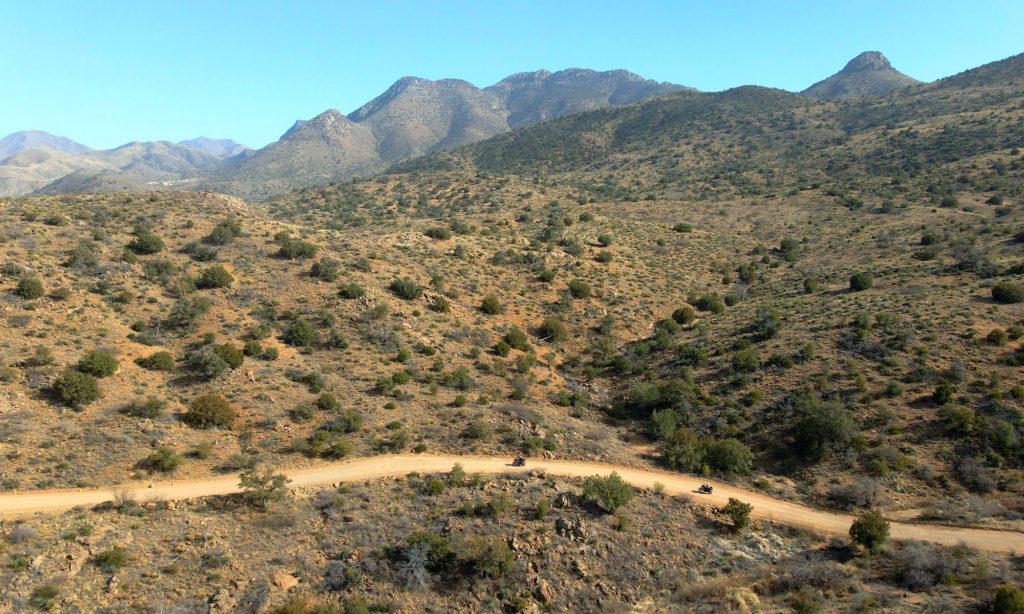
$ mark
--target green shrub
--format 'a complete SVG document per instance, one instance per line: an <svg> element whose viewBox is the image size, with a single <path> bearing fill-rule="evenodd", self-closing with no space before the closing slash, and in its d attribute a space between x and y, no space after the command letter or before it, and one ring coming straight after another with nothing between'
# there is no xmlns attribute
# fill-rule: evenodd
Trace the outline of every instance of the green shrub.
<svg viewBox="0 0 1024 614"><path fill-rule="evenodd" d="M849 282L849 287L852 292L857 292L869 289L873 287L873 279L872 275L866 272L862 272L851 275Z"/></svg>
<svg viewBox="0 0 1024 614"><path fill-rule="evenodd" d="M722 512L730 518L731 522L730 531L735 533L739 533L749 525L750 515L753 509L753 506L730 496L726 506L722 507Z"/></svg>
<svg viewBox="0 0 1024 614"><path fill-rule="evenodd" d="M633 487L622 479L617 473L613 472L608 476L604 477L596 476L585 478L583 489L583 495L600 501L608 513L614 514L617 509L629 503L635 494Z"/></svg>
<svg viewBox="0 0 1024 614"><path fill-rule="evenodd" d="M183 418L186 423L195 428L206 429L213 427L223 427L228 428L233 424L235 417L235 411L227 400L219 395L210 393L198 396L191 402L188 409Z"/></svg>
<svg viewBox="0 0 1024 614"><path fill-rule="evenodd" d="M305 320L300 318L291 322L282 337L283 341L290 346L301 347L312 345L316 340L317 335L311 324Z"/></svg>
<svg viewBox="0 0 1024 614"><path fill-rule="evenodd" d="M160 416L167 405L167 401L154 396L150 396L145 399L135 399L123 408L123 413L136 417L153 419Z"/></svg>
<svg viewBox="0 0 1024 614"><path fill-rule="evenodd" d="M568 338L568 334L567 330L562 322L556 318L552 317L546 317L537 330L538 337L543 341L554 343L562 342Z"/></svg>
<svg viewBox="0 0 1024 614"><path fill-rule="evenodd" d="M182 463L182 457L169 446L162 446L153 453L148 456L140 462L141 466L147 469L168 473L172 472Z"/></svg>
<svg viewBox="0 0 1024 614"><path fill-rule="evenodd" d="M360 298L365 296L366 292L364 288L355 282L349 282L351 283L341 285L338 293L341 298L351 300Z"/></svg>
<svg viewBox="0 0 1024 614"><path fill-rule="evenodd" d="M319 248L317 245L305 241L294 239L286 239L281 244L277 254L278 257L290 260L307 259L313 258L316 254Z"/></svg>
<svg viewBox="0 0 1024 614"><path fill-rule="evenodd" d="M749 447L734 438L728 438L710 443L707 447L706 456L707 463L716 470L729 474L747 474L752 470L753 454Z"/></svg>
<svg viewBox="0 0 1024 614"><path fill-rule="evenodd" d="M163 240L158 236L150 232L146 231L137 234L134 240L128 244L128 248L133 252L140 255L145 255L158 253L164 249L165 245Z"/></svg>
<svg viewBox="0 0 1024 614"><path fill-rule="evenodd" d="M732 358L731 364L734 371L741 373L752 373L758 371L761 366L760 358L756 349L752 347L749 347L736 351Z"/></svg>
<svg viewBox="0 0 1024 614"><path fill-rule="evenodd" d="M21 277L15 289L15 293L19 296L27 300L32 300L40 298L46 293L42 283L36 276L26 275Z"/></svg>
<svg viewBox="0 0 1024 614"><path fill-rule="evenodd" d="M73 369L68 369L52 384L52 391L61 402L75 409L80 409L99 398L99 390L97 380L92 376Z"/></svg>
<svg viewBox="0 0 1024 614"><path fill-rule="evenodd" d="M116 546L107 550L97 553L92 560L93 564L106 573L113 574L127 564L128 557L124 548L120 546Z"/></svg>
<svg viewBox="0 0 1024 614"><path fill-rule="evenodd" d="M996 591L991 607L992 614L1024 614L1024 590L1013 584L1002 584Z"/></svg>
<svg viewBox="0 0 1024 614"><path fill-rule="evenodd" d="M504 341L509 347L520 350L525 351L529 349L528 336L514 324L506 333L504 337Z"/></svg>
<svg viewBox="0 0 1024 614"><path fill-rule="evenodd" d="M397 296L405 300L413 300L418 299L422 294L424 288L408 277L396 279L389 284L389 290Z"/></svg>
<svg viewBox="0 0 1024 614"><path fill-rule="evenodd" d="M452 234L451 230L448 228L437 226L439 227L431 227L424 231L424 234L428 237L437 240L447 240L451 238Z"/></svg>
<svg viewBox="0 0 1024 614"><path fill-rule="evenodd" d="M695 310L691 307L685 306L675 310L671 315L672 320L681 325L689 325L695 320L696 314Z"/></svg>
<svg viewBox="0 0 1024 614"><path fill-rule="evenodd" d="M233 276L221 265L216 265L203 270L196 283L198 288L211 289L221 288L229 286L234 280Z"/></svg>
<svg viewBox="0 0 1024 614"><path fill-rule="evenodd" d="M608 234L602 234L597 237L597 243L603 247L611 246L613 240L612 236Z"/></svg>
<svg viewBox="0 0 1024 614"><path fill-rule="evenodd" d="M119 361L111 352L104 350L92 350L80 359L76 367L77 370L92 376L99 378L107 377L114 374L117 370L119 366Z"/></svg>
<svg viewBox="0 0 1024 614"><path fill-rule="evenodd" d="M717 294L709 294L699 297L694 303L696 308L702 311L708 311L717 314L725 312L725 305Z"/></svg>
<svg viewBox="0 0 1024 614"><path fill-rule="evenodd" d="M426 569L437 574L446 574L453 569L457 561L456 553L447 539L437 534L425 531L415 531L405 538L403 549L392 551L392 558L399 559L412 549L424 549L426 553Z"/></svg>
<svg viewBox="0 0 1024 614"><path fill-rule="evenodd" d="M502 307L496 296L490 295L483 298L480 309L484 314L493 315L500 314L502 311Z"/></svg>
<svg viewBox="0 0 1024 614"><path fill-rule="evenodd" d="M575 279L568 282L568 289L570 293L574 298L580 299L589 298L592 294L592 290L589 284L579 279Z"/></svg>
<svg viewBox="0 0 1024 614"><path fill-rule="evenodd" d="M1019 303L1024 301L1024 287L1014 283L1005 281L994 284L991 289L992 298L996 301L1004 304Z"/></svg>
<svg viewBox="0 0 1024 614"><path fill-rule="evenodd" d="M467 548L468 559L472 562L474 570L480 575L486 577L499 577L510 571L515 564L516 556L504 539L496 536L485 537L477 536L469 541Z"/></svg>
<svg viewBox="0 0 1024 614"><path fill-rule="evenodd" d="M337 260L325 257L312 264L309 273L311 277L327 282L334 282L338 279L341 263Z"/></svg>
<svg viewBox="0 0 1024 614"><path fill-rule="evenodd" d="M888 538L890 526L888 521L878 511L867 511L860 515L851 525L849 532L850 537L853 543L863 546L868 551L873 553L878 551Z"/></svg>

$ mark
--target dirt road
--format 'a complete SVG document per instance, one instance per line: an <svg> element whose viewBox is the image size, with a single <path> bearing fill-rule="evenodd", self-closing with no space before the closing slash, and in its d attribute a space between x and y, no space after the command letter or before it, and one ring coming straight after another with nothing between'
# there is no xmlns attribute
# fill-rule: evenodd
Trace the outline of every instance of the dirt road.
<svg viewBox="0 0 1024 614"><path fill-rule="evenodd" d="M625 480L637 487L652 488L659 482L667 494L689 494L695 501L721 507L732 496L753 505L752 517L838 536L847 536L853 516L818 510L714 481L714 493L709 495L695 494L696 488L706 480L696 477L652 470L585 462L530 459L524 468L512 467L507 458L448 455L389 455L365 458L304 469L285 470L294 488L401 475L415 471L422 472L447 471L457 462L469 473L494 473L542 470L553 475L580 477L616 472ZM94 505L112 499L114 490L125 490L140 502L148 499L177 500L239 492L237 475L200 480L156 482L150 487L135 484L96 489L41 491L0 495L0 517ZM901 522L892 522L890 536L897 539L913 539L951 545L963 543L979 549L1009 553L1024 552L1024 533Z"/></svg>

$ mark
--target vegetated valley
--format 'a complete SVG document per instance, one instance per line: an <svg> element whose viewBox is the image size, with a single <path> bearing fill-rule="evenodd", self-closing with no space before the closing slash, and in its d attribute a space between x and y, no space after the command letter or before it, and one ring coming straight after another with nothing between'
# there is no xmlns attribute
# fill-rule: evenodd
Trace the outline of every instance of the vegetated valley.
<svg viewBox="0 0 1024 614"><path fill-rule="evenodd" d="M624 611L1021 611L1020 559L974 549L884 540L883 517L1024 531L1023 382L1024 292L1024 59L1018 56L933 83L850 100L822 101L754 86L712 94L688 91L543 122L467 146L405 161L376 177L301 189L257 203L203 191L7 197L0 206L0 493L192 479L242 472L245 494L165 502L118 496L95 508L4 519L0 544L0 609L109 612ZM741 501L718 510L692 497L634 490L612 477L576 480L544 474L544 458L583 459L696 473L813 506L863 514L852 540L748 520ZM290 468L393 452L524 456L536 471L494 475L420 473L286 493L277 474Z"/></svg>

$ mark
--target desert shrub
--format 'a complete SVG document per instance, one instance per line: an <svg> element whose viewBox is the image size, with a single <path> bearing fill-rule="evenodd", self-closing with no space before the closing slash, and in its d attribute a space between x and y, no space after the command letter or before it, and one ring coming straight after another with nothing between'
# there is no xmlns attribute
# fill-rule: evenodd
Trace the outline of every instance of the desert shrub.
<svg viewBox="0 0 1024 614"><path fill-rule="evenodd" d="M148 231L138 232L134 239L128 244L128 248L136 254L145 255L158 253L164 249L165 245L164 241L158 236Z"/></svg>
<svg viewBox="0 0 1024 614"><path fill-rule="evenodd" d="M451 308L451 301L442 295L438 294L433 297L430 307L433 311L440 313L448 313Z"/></svg>
<svg viewBox="0 0 1024 614"><path fill-rule="evenodd" d="M209 380L219 376L231 368L229 364L220 351L213 346L204 346L188 351L184 358L184 367L196 377Z"/></svg>
<svg viewBox="0 0 1024 614"><path fill-rule="evenodd" d="M111 352L104 350L92 350L81 358L76 367L77 370L92 376L99 378L107 377L114 374L117 370L119 366L119 361Z"/></svg>
<svg viewBox="0 0 1024 614"><path fill-rule="evenodd" d="M1004 584L997 589L991 605L991 611L995 614L1024 614L1024 590L1013 584Z"/></svg>
<svg viewBox="0 0 1024 614"><path fill-rule="evenodd" d="M935 403L939 405L944 405L948 403L952 400L954 389L952 384L948 380L942 379L937 384L933 392L932 398Z"/></svg>
<svg viewBox="0 0 1024 614"><path fill-rule="evenodd" d="M316 244L296 239L287 239L280 243L280 248L276 254L278 257L290 260L307 259L313 258L316 254L319 248Z"/></svg>
<svg viewBox="0 0 1024 614"><path fill-rule="evenodd" d="M153 453L148 456L140 462L140 466L152 470L159 471L165 473L173 472L182 462L182 456L174 451L170 446L162 446Z"/></svg>
<svg viewBox="0 0 1024 614"><path fill-rule="evenodd" d="M72 369L67 369L62 374L52 385L52 390L56 397L64 404L78 410L99 398L99 390L96 378L88 374Z"/></svg>
<svg viewBox="0 0 1024 614"><path fill-rule="evenodd" d="M456 553L447 539L437 534L426 531L415 531L405 538L403 547L392 551L391 556L392 560L410 562L410 554L417 553L423 557L422 564L426 571L438 574L445 574L452 571L457 561Z"/></svg>
<svg viewBox="0 0 1024 614"><path fill-rule="evenodd" d="M195 428L205 429L215 427L223 427L228 428L233 424L235 417L235 411L227 400L219 395L210 393L198 396L191 402L188 409L182 418L186 423Z"/></svg>
<svg viewBox="0 0 1024 614"><path fill-rule="evenodd" d="M29 597L28 603L33 608L45 611L51 610L56 604L56 599L60 592L56 585L49 583L34 588Z"/></svg>
<svg viewBox="0 0 1024 614"><path fill-rule="evenodd" d="M239 485L242 490L243 497L251 506L266 510L270 502L282 500L286 493L287 485L291 480L282 474L275 474L270 468L266 468L261 472L255 468L249 468L240 473L239 480Z"/></svg>
<svg viewBox="0 0 1024 614"><path fill-rule="evenodd" d="M752 373L758 371L761 367L761 363L760 358L756 349L752 347L748 347L735 352L731 361L732 369L737 372L742 373Z"/></svg>
<svg viewBox="0 0 1024 614"><path fill-rule="evenodd" d="M889 523L878 511L868 511L861 514L851 525L849 533L852 542L863 547L869 552L873 553L878 551L888 538L889 532Z"/></svg>
<svg viewBox="0 0 1024 614"><path fill-rule="evenodd" d="M819 460L847 446L858 433L858 426L851 412L838 401L824 402L816 397L804 397L796 400L794 413L796 418L793 427L794 442L797 448L805 453L812 459Z"/></svg>
<svg viewBox="0 0 1024 614"><path fill-rule="evenodd" d="M973 492L984 494L995 490L996 483L991 470L982 463L979 459L972 457L964 457L959 461L955 467L956 476L963 485Z"/></svg>
<svg viewBox="0 0 1024 614"><path fill-rule="evenodd" d="M544 269L539 272L537 276L537 280L546 283L553 281L556 276L555 271L548 269Z"/></svg>
<svg viewBox="0 0 1024 614"><path fill-rule="evenodd" d="M342 284L339 288L339 296L344 299L357 299L365 296L366 292L364 288L355 282L351 282L346 284Z"/></svg>
<svg viewBox="0 0 1024 614"><path fill-rule="evenodd" d="M145 357L140 357L135 360L136 364L148 370L159 371L171 371L174 367L174 357L168 352L164 351L160 351Z"/></svg>
<svg viewBox="0 0 1024 614"><path fill-rule="evenodd" d="M434 227L431 227L424 231L424 235L435 240L447 240L451 238L452 234L451 230L448 228L438 226Z"/></svg>
<svg viewBox="0 0 1024 614"><path fill-rule="evenodd" d="M244 352L233 345L228 343L211 346L212 351L218 355L227 364L230 369L236 369L244 363Z"/></svg>
<svg viewBox="0 0 1024 614"><path fill-rule="evenodd" d="M302 347L312 345L316 340L317 335L311 324L303 319L299 318L291 322L282 336L282 341L291 346Z"/></svg>
<svg viewBox="0 0 1024 614"><path fill-rule="evenodd" d="M515 563L516 556L504 539L496 536L479 536L470 540L467 546L466 553L476 572L482 576L489 577L500 577L512 569Z"/></svg>
<svg viewBox="0 0 1024 614"><path fill-rule="evenodd" d="M330 258L324 257L312 264L309 273L311 277L327 282L332 282L336 281L340 273L340 261Z"/></svg>
<svg viewBox="0 0 1024 614"><path fill-rule="evenodd" d="M32 300L40 298L46 293L42 283L36 276L26 275L21 277L15 289L15 293L19 296L27 300Z"/></svg>
<svg viewBox="0 0 1024 614"><path fill-rule="evenodd" d="M746 474L752 470L753 454L750 448L735 438L729 438L715 441L707 445L706 454L706 461L713 468L727 474Z"/></svg>
<svg viewBox="0 0 1024 614"><path fill-rule="evenodd" d="M316 402L316 406L323 411L334 411L340 409L341 403L332 395L328 393L322 393Z"/></svg>
<svg viewBox="0 0 1024 614"><path fill-rule="evenodd" d="M743 531L749 525L750 519L750 515L753 509L753 506L730 496L726 506L722 507L722 512L731 519L730 531L736 533Z"/></svg>
<svg viewBox="0 0 1024 614"><path fill-rule="evenodd" d="M154 396L150 396L145 399L137 398L126 405L121 411L125 414L136 417L153 419L159 417L167 405L167 401Z"/></svg>
<svg viewBox="0 0 1024 614"><path fill-rule="evenodd" d="M895 579L902 585L912 590L919 591L931 588L941 584L953 584L965 579L972 567L970 563L970 552L964 547L940 548L920 542L910 541L905 543L895 556Z"/></svg>
<svg viewBox="0 0 1024 614"><path fill-rule="evenodd" d="M991 289L991 295L994 300L1000 303L1006 304L1017 303L1024 301L1024 287L1014 283L1005 281L994 284Z"/></svg>
<svg viewBox="0 0 1024 614"><path fill-rule="evenodd" d="M597 240L598 244L604 247L610 246L613 242L613 237L610 235L605 233L598 235Z"/></svg>
<svg viewBox="0 0 1024 614"><path fill-rule="evenodd" d="M568 338L568 334L567 330L562 322L556 318L552 317L546 317L537 329L537 336L543 341L547 341L553 343L558 343L564 341Z"/></svg>
<svg viewBox="0 0 1024 614"><path fill-rule="evenodd" d="M574 279L568 282L568 290L573 297L579 299L589 298L592 294L592 290L589 284L582 280L578 279Z"/></svg>
<svg viewBox="0 0 1024 614"><path fill-rule="evenodd" d="M688 325L694 321L696 316L696 311L691 307L685 306L675 310L671 315L672 319L677 323L681 325Z"/></svg>
<svg viewBox="0 0 1024 614"><path fill-rule="evenodd" d="M424 288L408 277L404 277L399 279L395 279L389 286L389 290L397 296L405 300L413 300L418 299L422 294Z"/></svg>
<svg viewBox="0 0 1024 614"><path fill-rule="evenodd" d="M528 336L514 324L506 333L503 340L509 347L520 350L525 351L529 349Z"/></svg>
<svg viewBox="0 0 1024 614"><path fill-rule="evenodd" d="M688 223L683 223L681 222L676 224L672 228L672 230L679 233L687 233L692 232L693 226Z"/></svg>
<svg viewBox="0 0 1024 614"><path fill-rule="evenodd" d="M986 337L986 341L993 345L1000 346L1006 345L1009 340L1009 336L1006 330L995 328Z"/></svg>
<svg viewBox="0 0 1024 614"><path fill-rule="evenodd" d="M696 299L693 304L698 310L711 312L717 314L725 312L725 305L717 294L707 294Z"/></svg>
<svg viewBox="0 0 1024 614"><path fill-rule="evenodd" d="M215 265L202 271L196 283L198 288L211 289L221 288L229 286L234 280L233 276L221 265Z"/></svg>
<svg viewBox="0 0 1024 614"><path fill-rule="evenodd" d="M614 514L618 508L628 504L632 499L635 493L633 487L622 479L617 473L613 472L608 476L604 477L596 476L585 478L583 489L583 495L589 498L598 500L609 514Z"/></svg>
<svg viewBox="0 0 1024 614"><path fill-rule="evenodd" d="M857 292L869 289L873 286L873 278L871 274L866 272L861 272L851 275L849 282L849 287L852 292Z"/></svg>
<svg viewBox="0 0 1024 614"><path fill-rule="evenodd" d="M209 298L204 296L190 297L186 296L178 300L172 307L165 321L166 325L171 328L182 329L191 327L199 316L207 312L212 304Z"/></svg>
<svg viewBox="0 0 1024 614"><path fill-rule="evenodd" d="M498 299L494 295L489 295L484 298L481 303L480 309L483 313L491 315L501 314L502 310L502 307Z"/></svg>
<svg viewBox="0 0 1024 614"><path fill-rule="evenodd" d="M127 564L128 558L125 549L119 545L114 547L100 552L93 556L92 563L105 573L112 574L119 570Z"/></svg>

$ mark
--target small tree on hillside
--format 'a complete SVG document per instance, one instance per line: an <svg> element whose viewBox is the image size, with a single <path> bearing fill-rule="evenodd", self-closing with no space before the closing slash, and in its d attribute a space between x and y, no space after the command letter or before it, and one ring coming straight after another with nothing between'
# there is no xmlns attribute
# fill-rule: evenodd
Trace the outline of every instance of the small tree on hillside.
<svg viewBox="0 0 1024 614"><path fill-rule="evenodd" d="M612 514L620 507L630 502L634 495L634 488L622 479L617 473L613 472L608 477L593 476L585 479L583 490L584 496L599 500L607 511Z"/></svg>
<svg viewBox="0 0 1024 614"><path fill-rule="evenodd" d="M243 497L254 507L266 510L271 502L283 499L287 490L287 484L292 481L283 474L274 474L270 468L266 468L261 472L254 467L241 472L239 485L243 492Z"/></svg>
<svg viewBox="0 0 1024 614"><path fill-rule="evenodd" d="M735 498L730 497L726 506L723 507L721 511L729 517L731 521L730 531L734 533L739 533L749 525L750 517L753 507L749 504L741 501Z"/></svg>
<svg viewBox="0 0 1024 614"><path fill-rule="evenodd" d="M890 527L889 523L879 512L871 510L860 515L851 525L849 532L852 542L862 546L869 552L873 553L878 551L888 538Z"/></svg>

